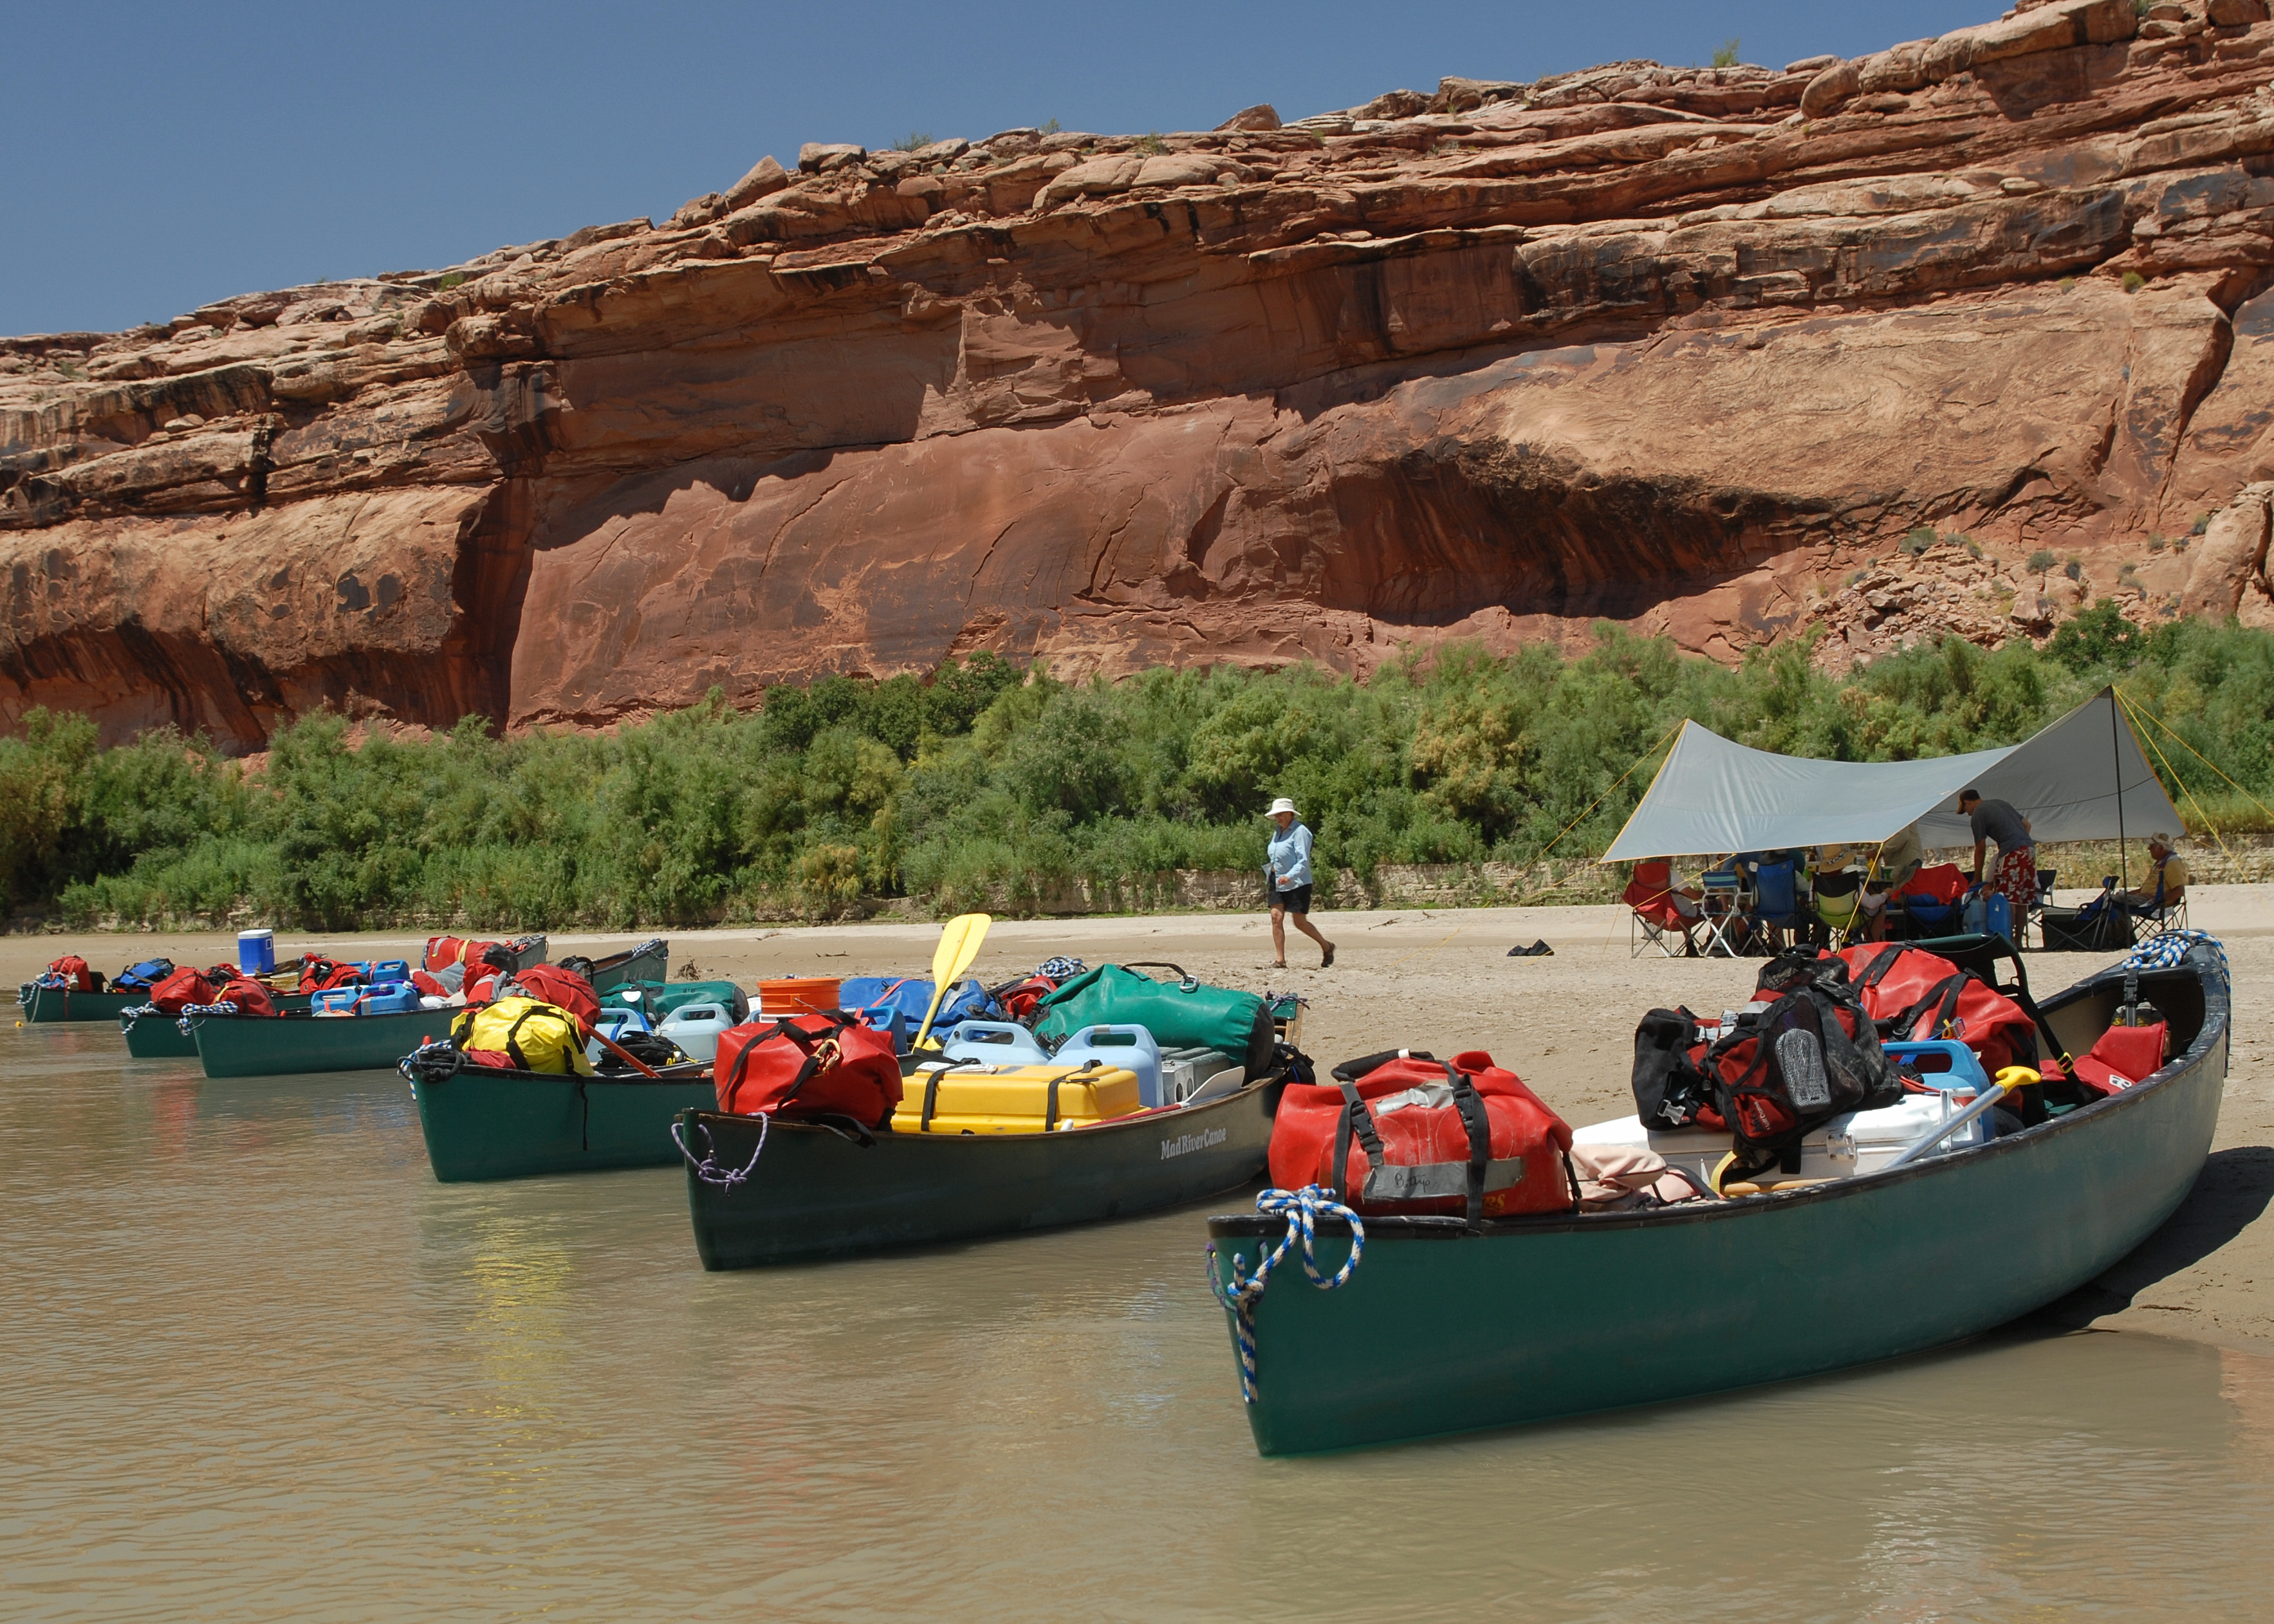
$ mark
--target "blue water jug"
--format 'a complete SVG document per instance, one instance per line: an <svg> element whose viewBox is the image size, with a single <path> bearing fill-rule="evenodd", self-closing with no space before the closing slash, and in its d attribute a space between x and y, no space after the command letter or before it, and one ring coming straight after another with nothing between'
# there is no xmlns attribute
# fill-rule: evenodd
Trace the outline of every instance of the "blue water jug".
<svg viewBox="0 0 2274 1624"><path fill-rule="evenodd" d="M380 1015L417 1011L421 1008L419 990L406 980L378 983L364 990L358 1012L366 1015Z"/></svg>
<svg viewBox="0 0 2274 1624"><path fill-rule="evenodd" d="M1964 1042L1950 1040L1886 1041L1881 1046L1890 1060L1915 1073L1930 1086L1946 1093L1986 1092L1991 1081L1978 1057Z"/></svg>
<svg viewBox="0 0 2274 1624"><path fill-rule="evenodd" d="M1137 1073L1141 1105L1149 1109L1167 1103L1163 1094L1161 1051L1150 1030L1141 1025L1093 1025L1073 1032L1051 1058L1052 1064L1079 1065L1093 1058L1103 1065L1121 1067Z"/></svg>
<svg viewBox="0 0 2274 1624"><path fill-rule="evenodd" d="M960 1021L944 1034L943 1057L948 1060L970 1059L988 1064L1020 1065L1052 1063L1052 1056L1029 1029L1013 1023L975 1020Z"/></svg>
<svg viewBox="0 0 2274 1624"><path fill-rule="evenodd" d="M592 1023L593 1031L621 1045L627 1032L651 1032L652 1028L644 1012L641 1009L615 1005L604 1005ZM587 1058L597 1064L605 1050L596 1036L587 1043Z"/></svg>

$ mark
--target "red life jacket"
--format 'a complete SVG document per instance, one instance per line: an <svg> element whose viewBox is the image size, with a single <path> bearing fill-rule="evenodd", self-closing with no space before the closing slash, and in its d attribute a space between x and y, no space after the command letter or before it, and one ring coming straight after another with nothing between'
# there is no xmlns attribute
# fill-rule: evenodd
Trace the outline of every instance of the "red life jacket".
<svg viewBox="0 0 2274 1624"><path fill-rule="evenodd" d="M411 973L410 980L412 984L424 996L440 997L448 997L450 990L441 980L424 970L416 970Z"/></svg>
<svg viewBox="0 0 2274 1624"><path fill-rule="evenodd" d="M1887 1031L1890 1041L1947 1037L1966 1042L1993 1079L2002 1068L2018 1065L2036 1067L2038 1053L2036 1023L2022 1007L1970 973L1961 971L1950 961L1919 949L1866 944L1839 952L1868 1013Z"/></svg>
<svg viewBox="0 0 2274 1624"><path fill-rule="evenodd" d="M1042 999L1058 988L1059 983L1052 978L1037 974L992 990L991 995L1002 1007L1007 1019L1023 1024L1031 1022Z"/></svg>
<svg viewBox="0 0 2274 1624"><path fill-rule="evenodd" d="M1288 1083L1275 1118L1268 1157L1272 1182L1287 1190L1314 1184L1334 1188L1343 1204L1368 1215L1449 1214L1473 1219L1573 1209L1577 1199L1565 1160L1571 1130L1512 1073L1494 1064L1488 1054L1471 1050L1445 1064L1423 1054L1384 1053L1337 1066L1335 1086Z"/></svg>
<svg viewBox="0 0 2274 1624"><path fill-rule="evenodd" d="M260 981L239 975L229 979L219 987L208 1002L236 1004L241 1014L273 1018L277 1012L267 989Z"/></svg>
<svg viewBox="0 0 2274 1624"><path fill-rule="evenodd" d="M599 999L589 981L575 973L550 964L538 964L512 973L512 984L530 996L567 1011L589 1032L599 1011Z"/></svg>
<svg viewBox="0 0 2274 1624"><path fill-rule="evenodd" d="M2088 1055L2074 1060L2074 1077L2081 1086L2101 1096L2112 1095L2143 1080L2164 1064L2168 1036L2168 1023L2158 1022L2142 1026L2111 1026L2101 1034Z"/></svg>
<svg viewBox="0 0 2274 1624"><path fill-rule="evenodd" d="M215 1001L213 985L200 971L183 966L150 989L149 1003L162 1012L177 1015L188 1005L210 1004Z"/></svg>
<svg viewBox="0 0 2274 1624"><path fill-rule="evenodd" d="M884 1126L902 1098L902 1080L892 1036L840 1012L797 1014L770 1022L749 1022L720 1034L713 1071L719 1110L733 1114L840 1115L870 1126Z"/></svg>

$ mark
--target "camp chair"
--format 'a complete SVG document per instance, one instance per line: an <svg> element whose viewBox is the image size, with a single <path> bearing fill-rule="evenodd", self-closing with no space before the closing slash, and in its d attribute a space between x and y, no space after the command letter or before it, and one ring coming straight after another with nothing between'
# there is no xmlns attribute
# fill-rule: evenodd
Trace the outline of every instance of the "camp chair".
<svg viewBox="0 0 2274 1624"><path fill-rule="evenodd" d="M1851 870L1842 869L1817 874L1811 880L1811 906L1818 929L1829 938L1829 944L1835 950L1845 946L1864 919L1862 912L1863 877Z"/></svg>
<svg viewBox="0 0 2274 1624"><path fill-rule="evenodd" d="M1757 941L1773 951L1782 945L1782 933L1804 929L1809 921L1798 906L1795 867L1790 861L1760 863L1755 871L1755 906L1743 916Z"/></svg>
<svg viewBox="0 0 2274 1624"><path fill-rule="evenodd" d="M1695 956L1698 950L1690 931L1693 921L1684 917L1673 905L1671 864L1663 861L1638 861L1622 898L1630 907L1630 957L1639 957L1654 946L1665 957ZM1671 945L1671 939L1678 936L1683 946L1678 951Z"/></svg>
<svg viewBox="0 0 2274 1624"><path fill-rule="evenodd" d="M2045 908L2052 904L2052 897L2057 874L2055 869L2036 869L2037 888L2022 929L2025 936L2029 927L2036 926L2040 944L2044 944L2043 915Z"/></svg>
<svg viewBox="0 0 2274 1624"><path fill-rule="evenodd" d="M1743 920L1739 903L1740 880L1734 868L1706 871L1701 876L1700 885L1704 897L1701 919L1697 922L1704 927L1705 936L1698 951L1701 956L1738 957L1737 934Z"/></svg>
<svg viewBox="0 0 2274 1624"><path fill-rule="evenodd" d="M2186 929L2187 921L2187 899L2184 894L2176 901L2167 905L2164 901L2165 885L2163 873L2159 868L2157 889L2153 898L2146 904L2122 903L2119 905L2133 916L2150 922L2159 929Z"/></svg>
<svg viewBox="0 0 2274 1624"><path fill-rule="evenodd" d="M1951 921L1961 907L1967 888L1965 874L1955 864L1940 864L1921 868L1894 893L1901 899L1915 935L1932 936L1956 929Z"/></svg>

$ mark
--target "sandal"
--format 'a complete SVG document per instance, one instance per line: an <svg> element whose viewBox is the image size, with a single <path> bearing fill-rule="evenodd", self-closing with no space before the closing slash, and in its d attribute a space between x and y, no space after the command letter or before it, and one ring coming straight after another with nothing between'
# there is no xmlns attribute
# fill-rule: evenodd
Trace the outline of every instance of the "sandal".
<svg viewBox="0 0 2274 1624"><path fill-rule="evenodd" d="M1331 967L1335 959L1336 947L1332 944L1327 944L1323 950L1321 968Z"/></svg>

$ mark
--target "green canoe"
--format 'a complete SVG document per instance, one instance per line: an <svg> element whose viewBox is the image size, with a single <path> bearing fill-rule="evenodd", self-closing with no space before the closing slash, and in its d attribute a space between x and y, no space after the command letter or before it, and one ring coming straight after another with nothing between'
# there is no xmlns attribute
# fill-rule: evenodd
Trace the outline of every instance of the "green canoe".
<svg viewBox="0 0 2274 1624"><path fill-rule="evenodd" d="M124 1009L148 1002L147 989L138 989L124 992L72 992L64 989L28 982L19 985L19 1019L27 1023L117 1021Z"/></svg>
<svg viewBox="0 0 2274 1624"><path fill-rule="evenodd" d="M670 1131L679 1113L715 1103L715 1090L704 1067L677 1068L659 1082L636 1075L580 1078L469 1067L438 1077L422 1071L411 1082L431 1166L440 1182L470 1182L673 1163L680 1158Z"/></svg>
<svg viewBox="0 0 2274 1624"><path fill-rule="evenodd" d="M118 1017L130 1056L136 1058L196 1058L199 1053L194 1035L183 1030L178 1018L158 1011L146 1004L129 1007ZM299 993L275 993L271 996L280 1013L304 1013L310 1008L310 995Z"/></svg>
<svg viewBox="0 0 2274 1624"><path fill-rule="evenodd" d="M789 1262L1090 1222L1199 1200L1250 1184L1261 1174L1281 1078L1251 1083L1214 1101L1052 1132L993 1135L866 1134L855 1128L782 1120L762 1132L764 1119L690 1109L679 1118L680 1135L689 1148L688 1191L697 1252L705 1268L715 1270Z"/></svg>
<svg viewBox="0 0 2274 1624"><path fill-rule="evenodd" d="M2196 944L2175 969L2142 974L2140 988L2170 1019L2176 1057L2140 1085L2018 1133L1909 1165L1786 1192L1633 1212L1506 1221L1367 1219L1360 1262L1339 1289L1314 1289L1291 1250L1252 1305L1255 1385L1246 1410L1258 1450L1268 1456L1340 1449L1622 1408L1820 1373L1935 1347L1990 1330L2088 1282L2139 1244L2174 1211L2199 1175L2217 1124L2230 1045L2228 974L2216 944ZM2092 977L2044 1004L2044 1018L2069 1052L2082 1054L2111 1022L2124 986L2120 967ZM1247 1275L1289 1230L1284 1218L1249 1214L1209 1221L1216 1282L1227 1283L1236 1258ZM1329 1275L1350 1254L1348 1222L1320 1218L1316 1268ZM1225 1312L1236 1369L1240 1365L1238 1317Z"/></svg>
<svg viewBox="0 0 2274 1624"><path fill-rule="evenodd" d="M196 1059L199 1051L194 1037L182 1029L179 1018L145 1005L132 1006L119 1016L129 1055L137 1059L176 1058Z"/></svg>
<svg viewBox="0 0 2274 1624"><path fill-rule="evenodd" d="M596 993L605 993L617 987L633 983L659 983L666 981L668 972L668 944L666 939L653 938L633 948L594 959L589 980Z"/></svg>
<svg viewBox="0 0 2274 1624"><path fill-rule="evenodd" d="M392 1067L424 1042L447 1035L456 1009L442 1009L395 1014L322 1017L304 1013L264 1017L213 1015L192 1018L199 1056L207 1078L264 1076Z"/></svg>

